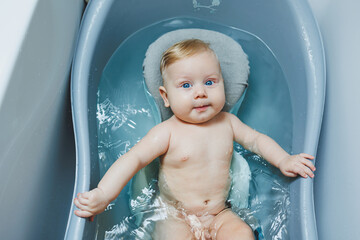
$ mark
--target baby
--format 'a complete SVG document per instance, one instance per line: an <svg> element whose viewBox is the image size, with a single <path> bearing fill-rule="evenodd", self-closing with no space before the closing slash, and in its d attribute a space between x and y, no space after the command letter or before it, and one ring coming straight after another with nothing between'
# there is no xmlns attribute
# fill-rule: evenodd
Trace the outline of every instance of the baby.
<svg viewBox="0 0 360 240"><path fill-rule="evenodd" d="M89 192L81 193L74 199L75 205L81 210L76 210L75 214L80 217L88 217L92 218L103 211L116 198L127 183L138 171L160 156L159 197L166 207L168 214L166 220L157 222L153 235L154 239L254 239L251 228L230 209L226 201L229 192L230 182L229 171L233 150L233 141L240 143L243 147L261 156L287 176L292 177L299 175L303 177L314 177L315 168L311 161L314 157L308 154L290 155L286 152L271 138L252 129L243 123L235 116L226 112L222 112L225 102L224 82L219 62L209 45L200 40L192 39L182 41L169 48L163 55L160 68L163 79L163 85L159 89L166 107L170 107L174 115L170 118L156 126L128 152L119 158L110 168L101 180L97 187Z"/></svg>

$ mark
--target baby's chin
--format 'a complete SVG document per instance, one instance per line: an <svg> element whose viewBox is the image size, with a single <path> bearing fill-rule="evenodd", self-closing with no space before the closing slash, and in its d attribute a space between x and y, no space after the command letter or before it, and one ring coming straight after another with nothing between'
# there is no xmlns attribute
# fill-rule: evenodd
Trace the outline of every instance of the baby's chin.
<svg viewBox="0 0 360 240"><path fill-rule="evenodd" d="M193 124L202 124L208 122L213 119L216 115L214 115L209 116L204 116L192 117L188 117L176 116L177 118L186 123Z"/></svg>

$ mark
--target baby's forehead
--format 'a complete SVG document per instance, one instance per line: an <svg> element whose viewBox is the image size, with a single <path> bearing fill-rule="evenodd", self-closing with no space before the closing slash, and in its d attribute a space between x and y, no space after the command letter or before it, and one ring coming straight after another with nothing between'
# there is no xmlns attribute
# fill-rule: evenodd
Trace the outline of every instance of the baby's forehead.
<svg viewBox="0 0 360 240"><path fill-rule="evenodd" d="M195 58L203 58L204 61L214 61L218 64L219 68L221 68L219 59L214 51L210 49L203 49L205 50L201 50L197 51L190 55L179 57L175 59L170 63L165 66L164 70L165 70L176 63L180 62L181 61L193 60ZM211 56L213 56L213 58L209 58L209 54Z"/></svg>
<svg viewBox="0 0 360 240"><path fill-rule="evenodd" d="M163 70L162 75L163 79L165 79L170 70L171 72L178 71L182 73L180 74L185 74L186 70L188 70L190 75L192 71L192 70L196 70L194 68L190 68L185 69L181 67L185 66L183 64L193 67L200 66L196 64L198 64L205 63L202 65L211 66L217 65L214 67L205 71L207 71L209 75L213 75L217 74L221 75L221 67L220 62L217 57L217 56L214 51L210 50L203 50L205 51L200 51L191 55L177 59L170 64L167 65ZM214 63L209 63L210 61Z"/></svg>

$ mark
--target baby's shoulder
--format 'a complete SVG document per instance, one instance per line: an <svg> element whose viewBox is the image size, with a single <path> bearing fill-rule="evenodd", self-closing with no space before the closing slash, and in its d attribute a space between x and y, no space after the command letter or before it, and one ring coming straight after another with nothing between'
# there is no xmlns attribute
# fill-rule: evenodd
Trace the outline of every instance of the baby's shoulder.
<svg viewBox="0 0 360 240"><path fill-rule="evenodd" d="M217 117L213 119L214 126L220 126L222 128L232 128L232 119L234 116L233 114L226 112L220 112L217 116Z"/></svg>
<svg viewBox="0 0 360 240"><path fill-rule="evenodd" d="M230 122L235 118L237 118L234 114L226 112L221 112L219 113L219 117L222 121L226 122Z"/></svg>
<svg viewBox="0 0 360 240"><path fill-rule="evenodd" d="M152 135L162 137L168 138L171 132L171 127L169 123L170 122L165 121L156 125L149 130L148 135Z"/></svg>
<svg viewBox="0 0 360 240"><path fill-rule="evenodd" d="M235 115L231 113L225 112L221 112L221 118L223 123L226 124L232 128L236 128L242 125L242 123L240 119Z"/></svg>
<svg viewBox="0 0 360 240"><path fill-rule="evenodd" d="M152 128L153 131L158 131L170 133L174 128L176 124L176 120L175 122L173 118L172 118L170 118L168 119L164 121L163 121Z"/></svg>

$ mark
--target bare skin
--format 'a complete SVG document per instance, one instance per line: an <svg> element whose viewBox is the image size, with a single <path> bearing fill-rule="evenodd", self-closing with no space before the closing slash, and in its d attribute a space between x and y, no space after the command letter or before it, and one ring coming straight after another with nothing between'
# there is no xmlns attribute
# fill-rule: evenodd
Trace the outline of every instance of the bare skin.
<svg viewBox="0 0 360 240"><path fill-rule="evenodd" d="M140 169L144 167L157 157L161 156L161 166L159 179L160 195L170 207L179 210L166 220L157 224L155 233L156 239L255 239L249 226L227 208L225 203L229 189L229 172L234 140L244 147L261 156L273 165L279 168L284 175L291 177L299 175L303 177L314 177L315 167L309 159L313 159L312 155L302 154L289 156L273 139L252 129L240 121L236 116L221 111L225 103L224 83L219 64L214 54L208 51L204 51L189 57L179 60L167 67L164 77L164 85L159 89L164 101L165 106L171 107L174 116L151 129L147 135L127 153L116 161L101 180L97 188L85 193L80 193L74 201L79 210L74 211L76 215L82 217L91 217L104 211L108 204L116 198L127 183ZM193 227L199 223L201 227Z"/></svg>

